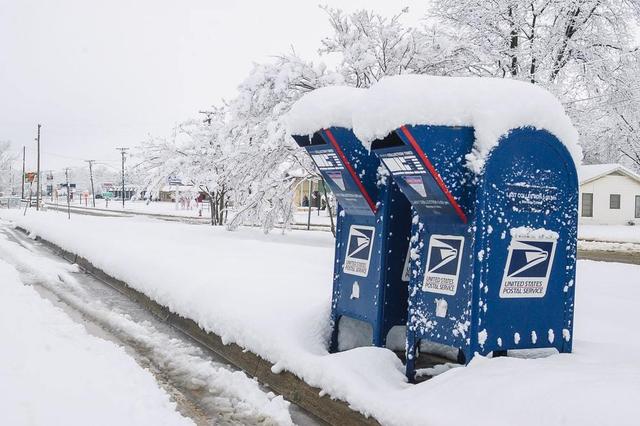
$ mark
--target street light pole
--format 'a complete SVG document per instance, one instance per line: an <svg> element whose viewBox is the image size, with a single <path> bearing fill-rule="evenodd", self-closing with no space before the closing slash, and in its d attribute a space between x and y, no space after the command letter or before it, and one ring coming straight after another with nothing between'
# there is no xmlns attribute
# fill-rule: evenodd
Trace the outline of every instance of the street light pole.
<svg viewBox="0 0 640 426"><path fill-rule="evenodd" d="M36 200L36 210L39 210L41 194L41 187L40 164L40 134L41 124L38 124L37 127L37 186L36 193L37 191Z"/></svg>
<svg viewBox="0 0 640 426"><path fill-rule="evenodd" d="M68 219L70 219L70 195L69 172L69 168L65 168L66 188L67 207Z"/></svg>
<svg viewBox="0 0 640 426"><path fill-rule="evenodd" d="M123 147L119 147L121 148L115 148L121 152L122 160L122 204L123 210L125 207L125 157L126 151L130 148Z"/></svg>
<svg viewBox="0 0 640 426"><path fill-rule="evenodd" d="M95 209L96 205L95 207L95 201L94 184L92 170L92 165L95 160L84 160L89 164L90 180L91 184L92 200L92 204Z"/></svg>
<svg viewBox="0 0 640 426"><path fill-rule="evenodd" d="M21 196L21 200L24 200L24 191L25 171L25 164L26 148L27 147L23 146L22 166L22 173Z"/></svg>

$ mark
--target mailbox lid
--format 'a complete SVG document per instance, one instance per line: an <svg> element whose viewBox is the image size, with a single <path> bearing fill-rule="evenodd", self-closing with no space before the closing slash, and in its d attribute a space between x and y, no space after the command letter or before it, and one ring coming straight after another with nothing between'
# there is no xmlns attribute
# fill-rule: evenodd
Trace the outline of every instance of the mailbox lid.
<svg viewBox="0 0 640 426"><path fill-rule="evenodd" d="M380 159L419 215L428 218L431 223L467 223L473 212L473 196L475 192L472 173L466 166L465 156L471 151L473 144L473 129L468 127L422 126L404 126L380 140L376 140L372 145L372 149Z"/></svg>
<svg viewBox="0 0 640 426"><path fill-rule="evenodd" d="M380 190L378 184L378 169L380 165L380 160L371 152L365 148L350 129L338 127L333 127L319 132L327 144L332 147L342 162L351 179L356 185L361 194L374 213L377 211L380 194Z"/></svg>
<svg viewBox="0 0 640 426"><path fill-rule="evenodd" d="M370 185L365 186L363 182L373 181L374 177L366 173L359 175L348 160L346 153L351 157L357 158L358 152L354 146L359 146L359 142L348 129L333 129L330 139L324 130L317 132L310 136L300 135L292 135L297 144L306 150L345 212L354 215L374 216L376 211L376 204L369 192ZM359 169L361 164L369 163L358 159L357 163ZM338 144L335 134L343 144Z"/></svg>

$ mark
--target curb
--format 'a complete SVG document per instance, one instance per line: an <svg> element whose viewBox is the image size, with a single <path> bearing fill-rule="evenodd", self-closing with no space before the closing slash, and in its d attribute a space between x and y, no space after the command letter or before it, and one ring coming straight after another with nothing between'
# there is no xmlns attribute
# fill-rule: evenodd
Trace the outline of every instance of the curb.
<svg viewBox="0 0 640 426"><path fill-rule="evenodd" d="M234 343L224 345L220 336L200 328L195 321L181 316L172 312L166 307L157 303L144 294L132 288L124 282L111 276L104 271L96 267L87 259L70 252L47 240L37 237L37 241L54 250L57 255L70 262L78 264L83 270L117 290L144 307L157 317L184 333L241 370L247 373L250 377L254 377L261 383L268 386L271 390L316 416L320 419L332 425L380 425L377 421L351 409L348 404L340 400L335 400L326 395L320 396L321 389L311 386L290 372L275 374L271 371L273 364L254 353L246 350ZM16 227L20 232L29 233L25 228Z"/></svg>
<svg viewBox="0 0 640 426"><path fill-rule="evenodd" d="M591 260L596 261L611 262L640 265L640 253L636 252L617 251L597 250L587 250L577 249L577 256L578 260Z"/></svg>

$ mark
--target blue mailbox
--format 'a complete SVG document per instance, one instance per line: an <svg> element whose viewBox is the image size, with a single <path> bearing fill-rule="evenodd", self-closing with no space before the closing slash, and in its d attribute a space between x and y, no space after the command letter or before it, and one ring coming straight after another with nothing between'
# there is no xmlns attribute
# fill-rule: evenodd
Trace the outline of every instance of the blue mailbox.
<svg viewBox="0 0 640 426"><path fill-rule="evenodd" d="M493 119L494 132L478 131L472 121L493 108L511 118L508 108L529 108L516 118L526 122L528 112L532 122L549 123L573 137L573 129L556 99L537 88L519 87L525 83L489 81L496 93L504 84L515 93L503 92L501 106L474 94L470 79L452 79L452 83L439 79L426 85L427 89L450 91L461 99L448 105L460 114L450 120L462 125L441 125L447 120L446 111L425 107L427 118L416 117L422 101L429 105L429 90L417 91L413 108L407 109L412 125L397 125L387 136L372 141L372 150L380 159L412 206L411 261L407 331L407 375L410 381L415 378L415 361L422 339L457 348L459 362L468 363L475 354L506 355L507 350L553 347L562 352L571 352L576 254L578 186L574 158L564 143L542 126L535 128L527 125L503 129L499 119ZM480 170L470 167L469 159L478 157L478 134L500 135L481 160ZM382 108L369 119L378 133L384 129L375 115L382 117L388 112ZM522 90L534 100L522 104L518 90ZM540 99L547 102L549 113L534 103ZM457 89L456 83L471 89L471 96ZM413 94L405 89L397 91L405 97ZM472 106L465 110L463 104L472 98ZM387 86L403 88L396 81ZM493 92L486 89L481 96L488 96ZM554 122L556 110L562 117ZM416 76L408 81L421 83ZM355 128L358 135L367 131Z"/></svg>
<svg viewBox="0 0 640 426"><path fill-rule="evenodd" d="M407 376L413 380L416 352L422 339L459 348L459 362L467 363L474 354L505 353L509 349L554 347L561 352L570 352L572 327L577 228L577 177L573 161L566 148L549 132L527 128L515 129L501 139L486 160L483 173L477 177L465 164L464 158L471 152L474 142L474 128L417 125L403 126L383 139L375 141L372 147L411 203L414 215L411 244L412 258L407 335Z"/></svg>
<svg viewBox="0 0 640 426"><path fill-rule="evenodd" d="M298 145L306 149L338 201L338 210L331 318L333 330L330 345L330 351L336 351L338 347L339 320L345 316L369 323L373 330L373 345L385 346L386 336L392 327L406 324L408 271L407 257L410 227L410 205L391 178L378 176L379 161L375 155L365 149L349 128L333 127L318 131L310 135L292 135Z"/></svg>

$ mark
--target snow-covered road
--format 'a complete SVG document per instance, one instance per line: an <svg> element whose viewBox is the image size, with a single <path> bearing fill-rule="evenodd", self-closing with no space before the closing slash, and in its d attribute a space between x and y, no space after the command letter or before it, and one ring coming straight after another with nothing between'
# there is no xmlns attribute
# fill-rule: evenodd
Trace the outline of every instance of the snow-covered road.
<svg viewBox="0 0 640 426"><path fill-rule="evenodd" d="M41 424L53 414L63 424L189 424L191 419L197 424L290 424L294 420L300 424L312 424L316 421L282 399L265 390L242 372L235 371L201 347L117 291L55 256L50 250L2 223L0 227L0 267L2 304L16 309L3 310L0 322L0 336L5 342L8 337L12 351L0 355L0 375L10 380L0 380L1 394L15 397L0 399L0 412L10 415L11 424ZM119 361L106 364L92 350L78 351L66 343L68 330L73 330L86 348L98 347L101 353L113 353ZM35 323L39 318L46 322L50 317L54 319L49 327L40 327ZM32 328L21 327L18 334L14 324L18 319L23 325L34 323ZM118 389L118 377L125 385L134 389ZM29 309L21 305L23 299L29 299ZM63 377L65 381L56 383L55 377ZM139 375L145 386L135 382ZM23 389L34 389L38 391L21 393ZM84 329L73 322L84 325Z"/></svg>

